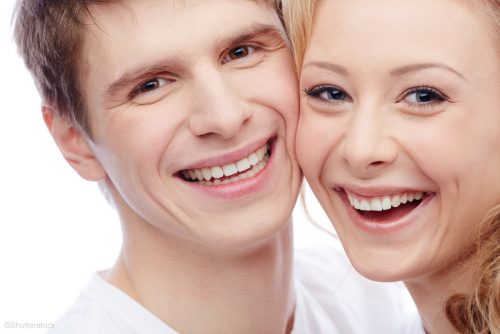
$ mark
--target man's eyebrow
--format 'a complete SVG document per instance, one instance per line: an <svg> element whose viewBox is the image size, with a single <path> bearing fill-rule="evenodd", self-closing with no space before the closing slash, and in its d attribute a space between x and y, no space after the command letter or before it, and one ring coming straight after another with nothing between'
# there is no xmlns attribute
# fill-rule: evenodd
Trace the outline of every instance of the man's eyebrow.
<svg viewBox="0 0 500 334"><path fill-rule="evenodd" d="M180 66L181 62L179 58L172 58L170 59L162 59L156 62L144 65L139 65L123 74L116 80L109 84L106 88L104 94L107 96L115 96L122 88L134 85L141 81L146 80L151 76L157 73L164 72L169 68ZM256 23L237 32L228 37L225 37L216 41L215 46L221 49L237 45L262 36L268 35L274 38L279 38L282 44L285 41L284 32L277 27L270 24Z"/></svg>
<svg viewBox="0 0 500 334"><path fill-rule="evenodd" d="M312 61L305 63L302 68L311 67L316 67L338 73L339 74L343 75L347 75L348 73L347 69L339 65L333 63L322 61Z"/></svg>
<svg viewBox="0 0 500 334"><path fill-rule="evenodd" d="M150 64L144 65L139 65L136 67L129 70L123 74L116 80L107 86L104 94L108 96L114 96L122 89L129 86L136 85L137 83L147 79L151 76L161 72L166 72L166 69L174 66L181 62L177 59L173 58L171 59L162 59Z"/></svg>
<svg viewBox="0 0 500 334"><path fill-rule="evenodd" d="M231 34L230 36L219 39L215 44L217 48L222 50L225 48L239 45L253 39L261 37L266 35L271 37L280 39L280 43L284 43L286 41L286 37L284 35L284 31L279 29L276 25L260 23L255 23L241 30Z"/></svg>
<svg viewBox="0 0 500 334"><path fill-rule="evenodd" d="M443 63L429 62L423 63L412 64L400 67L393 70L390 73L391 76L400 76L412 72L430 68L436 68L445 70L449 72L453 73L465 81L467 81L465 77L458 71L447 65Z"/></svg>

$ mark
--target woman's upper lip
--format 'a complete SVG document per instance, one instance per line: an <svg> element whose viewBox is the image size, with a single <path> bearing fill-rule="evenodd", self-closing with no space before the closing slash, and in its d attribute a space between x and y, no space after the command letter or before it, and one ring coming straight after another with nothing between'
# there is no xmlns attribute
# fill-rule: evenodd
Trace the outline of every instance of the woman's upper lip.
<svg viewBox="0 0 500 334"><path fill-rule="evenodd" d="M334 190L339 191L341 190L348 191L355 194L366 197L384 196L389 195L394 195L402 193L417 192L430 192L421 188L410 186L394 186L390 185L370 186L363 186L348 184L337 184L334 188Z"/></svg>
<svg viewBox="0 0 500 334"><path fill-rule="evenodd" d="M216 166L221 166L236 162L244 158L266 144L274 136L268 136L260 139L230 152L220 154L216 156L211 157L199 160L193 163L191 163L182 168L181 170L192 169L198 169Z"/></svg>

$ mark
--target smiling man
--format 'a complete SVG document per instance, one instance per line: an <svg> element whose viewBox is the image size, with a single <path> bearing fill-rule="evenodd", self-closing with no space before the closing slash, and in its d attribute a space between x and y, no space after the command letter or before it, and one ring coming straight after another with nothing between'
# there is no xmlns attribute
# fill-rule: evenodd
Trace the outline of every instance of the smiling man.
<svg viewBox="0 0 500 334"><path fill-rule="evenodd" d="M299 190L302 176L294 155L294 139L298 113L297 84L284 32L272 1L225 0L196 1L25 1L18 3L15 39L43 97L43 115L49 129L66 160L85 179L102 183L108 190L119 214L123 230L123 247L113 267L96 275L66 316L61 319L55 329L57 333L284 333L307 333L364 332L377 326L386 334L395 328L394 321L384 321L380 313L366 310L381 302L387 319L401 315L398 301L390 288L369 283L355 274L340 254L335 273L320 273L326 265L317 262L318 255L300 256L293 270L291 213ZM340 289L343 293L326 298L325 291ZM314 285L318 298L306 290L308 285ZM358 298L348 295L351 290L356 291ZM306 268L302 263L317 261ZM368 321L357 322L362 314Z"/></svg>

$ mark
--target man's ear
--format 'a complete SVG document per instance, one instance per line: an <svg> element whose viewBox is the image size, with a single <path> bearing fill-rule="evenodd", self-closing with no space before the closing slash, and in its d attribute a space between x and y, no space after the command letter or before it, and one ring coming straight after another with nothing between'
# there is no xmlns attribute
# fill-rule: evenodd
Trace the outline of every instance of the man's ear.
<svg viewBox="0 0 500 334"><path fill-rule="evenodd" d="M105 179L106 173L104 169L89 146L86 138L67 117L62 116L54 109L49 105L43 105L42 110L43 118L48 129L66 160L77 173L83 178L92 181L99 181Z"/></svg>

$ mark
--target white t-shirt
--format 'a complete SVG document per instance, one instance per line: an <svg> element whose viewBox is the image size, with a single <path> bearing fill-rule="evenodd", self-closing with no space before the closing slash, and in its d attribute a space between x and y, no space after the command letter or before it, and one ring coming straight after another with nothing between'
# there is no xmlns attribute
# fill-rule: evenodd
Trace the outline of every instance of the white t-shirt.
<svg viewBox="0 0 500 334"><path fill-rule="evenodd" d="M342 250L334 247L333 246L295 251L294 284L296 299L293 334L354 334L358 333L385 334L424 334L423 328L415 307L408 293L401 283L375 283L364 278L353 269ZM96 273L70 309L48 333L53 334L179 334L119 289L108 283Z"/></svg>

